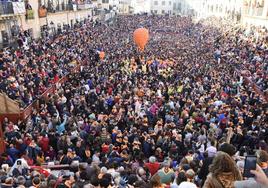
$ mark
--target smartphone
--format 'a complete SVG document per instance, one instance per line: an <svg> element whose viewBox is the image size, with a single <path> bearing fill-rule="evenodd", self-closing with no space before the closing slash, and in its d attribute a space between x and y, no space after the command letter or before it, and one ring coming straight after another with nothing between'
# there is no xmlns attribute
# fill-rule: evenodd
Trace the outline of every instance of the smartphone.
<svg viewBox="0 0 268 188"><path fill-rule="evenodd" d="M256 166L257 158L256 156L246 156L244 168L244 171L243 176L246 177L254 177L254 174L250 173L250 170L256 170Z"/></svg>

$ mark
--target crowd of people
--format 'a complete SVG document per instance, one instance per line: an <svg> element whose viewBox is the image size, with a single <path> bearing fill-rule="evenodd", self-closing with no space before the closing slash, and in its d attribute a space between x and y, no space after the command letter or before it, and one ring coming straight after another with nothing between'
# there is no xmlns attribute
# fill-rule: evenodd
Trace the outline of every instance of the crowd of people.
<svg viewBox="0 0 268 188"><path fill-rule="evenodd" d="M27 120L14 123L6 119L2 122L7 147L0 160L0 177L2 187L118 187L124 188L128 187L157 188L165 187L178 188L204 187L208 188L259 187L267 187L268 163L267 143L268 135L268 115L267 102L264 96L267 89L267 41L263 32L256 40L254 35L242 28L236 29L230 24L215 18L194 22L190 17L172 17L164 16L133 15L129 16L117 16L110 25L88 21L77 28L66 32L57 37L37 40L15 52L7 51L0 51L0 63L1 91L7 93L10 98L20 101L22 107L37 99L40 105ZM133 31L139 27L149 28L150 39L143 53L138 51L132 39ZM257 170L252 171L256 179L243 179L244 160L246 155L257 155ZM45 89L68 74L68 80L64 83L58 84L55 92L44 99L39 97ZM43 165L69 165L70 172L61 171L56 174L46 168L37 168ZM256 82L262 92L256 92L252 86L246 83L241 71L246 71L252 81ZM69 74L73 67L81 65L79 72ZM100 59L99 54L100 50L106 53L104 59Z"/></svg>

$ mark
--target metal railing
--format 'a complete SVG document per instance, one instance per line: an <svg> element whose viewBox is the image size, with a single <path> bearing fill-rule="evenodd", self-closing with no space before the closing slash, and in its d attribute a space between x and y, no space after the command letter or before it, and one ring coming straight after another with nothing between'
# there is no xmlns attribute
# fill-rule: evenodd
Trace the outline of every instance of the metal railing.
<svg viewBox="0 0 268 188"><path fill-rule="evenodd" d="M91 3L79 3L81 4L77 4L77 9L80 10L84 10L93 8L93 4Z"/></svg>
<svg viewBox="0 0 268 188"><path fill-rule="evenodd" d="M14 14L14 11L12 2L0 2L0 15Z"/></svg>
<svg viewBox="0 0 268 188"><path fill-rule="evenodd" d="M25 14L25 6L24 2L9 2L11 1L5 2L7 1L3 2L1 0L0 5L0 15L10 15Z"/></svg>
<svg viewBox="0 0 268 188"><path fill-rule="evenodd" d="M65 11L73 10L73 5L71 4L59 4L55 6L51 4L52 5L48 5L47 10L49 13L54 13L58 12Z"/></svg>
<svg viewBox="0 0 268 188"><path fill-rule="evenodd" d="M76 4L72 3L64 4L61 3L56 5L50 4L48 4L47 8L47 12L49 13L53 13L65 11L69 11L84 10L93 8L93 4L89 3L84 3Z"/></svg>

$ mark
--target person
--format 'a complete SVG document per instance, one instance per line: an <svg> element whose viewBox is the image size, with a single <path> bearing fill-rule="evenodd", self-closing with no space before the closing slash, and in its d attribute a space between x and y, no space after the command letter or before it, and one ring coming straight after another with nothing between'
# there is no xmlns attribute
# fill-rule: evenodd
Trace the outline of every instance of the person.
<svg viewBox="0 0 268 188"><path fill-rule="evenodd" d="M230 188L234 187L234 182L239 180L243 180L241 174L236 165L234 160L226 153L222 152L219 152L215 157L212 164L209 169L210 172L205 182L203 187L206 188L215 188L213 187L222 188Z"/></svg>
<svg viewBox="0 0 268 188"><path fill-rule="evenodd" d="M164 188L165 187L161 182L160 176L157 174L156 174L152 176L149 183L150 183L150 188Z"/></svg>
<svg viewBox="0 0 268 188"><path fill-rule="evenodd" d="M172 175L173 177L175 173L174 173L173 169L170 168L170 163L169 159L165 159L165 160L162 164L163 167L159 170L158 171L157 173L160 177L161 183L166 184L170 184L172 179Z"/></svg>
<svg viewBox="0 0 268 188"><path fill-rule="evenodd" d="M255 180L260 184L264 186L267 186L268 188L268 179L266 175L259 165L257 165L256 168L256 170L251 170L250 172L255 175Z"/></svg>
<svg viewBox="0 0 268 188"><path fill-rule="evenodd" d="M254 179L243 180L241 181L236 181L234 185L235 188L264 188L268 187L268 179L265 173L259 165L257 163L256 170L251 170L251 173L255 175Z"/></svg>
<svg viewBox="0 0 268 188"><path fill-rule="evenodd" d="M181 171L182 172L179 172L174 180L174 181L170 186L170 188L178 188L178 187L182 182L186 182L187 180L187 178L185 172Z"/></svg>
<svg viewBox="0 0 268 188"><path fill-rule="evenodd" d="M209 167L212 163L214 158L214 155L213 157L209 157L207 153L204 155L205 157L203 161L203 165L202 165L198 174L198 178L201 179L201 185L204 185L206 179L208 174L209 174Z"/></svg>
<svg viewBox="0 0 268 188"><path fill-rule="evenodd" d="M152 155L149 159L149 162L147 163L145 163L145 167L147 167L152 177L157 171L158 171L160 167L160 163L157 162L155 157L153 156Z"/></svg>
<svg viewBox="0 0 268 188"><path fill-rule="evenodd" d="M113 184L119 186L121 178L124 185L128 179L134 187L148 187L152 174L144 164L150 163L150 157L155 156L158 162L167 167L157 171L161 181L172 183L175 176L175 170L184 171L188 180L200 187L200 183L193 178L200 170L200 178L205 182L210 166L217 151L227 152L231 157L236 150L246 149L243 155L254 154L256 149L262 148L260 142L267 143L267 119L266 100L264 94L268 87L265 81L267 70L266 53L267 49L265 32L261 34L256 44L253 34L245 36L243 26L237 31L233 30L233 25L222 19L210 18L200 20L196 23L189 17L174 17L146 15L118 15L112 25L88 20L82 23L76 23L74 29L70 29L50 38L27 41L28 50L22 46L17 51L10 48L0 50L0 90L13 100L17 101L22 109L36 101L38 105L25 121L13 122L7 118L2 123L8 150L1 160L4 164L0 178L5 177L7 164L13 165L15 159L24 158L30 166L45 162L36 158L40 152L46 162L63 165L70 164L77 160L86 164L75 177L77 181L71 186L80 186L89 185L100 186L99 174L105 177L102 186ZM150 39L143 52L139 52L131 39L131 33L141 24L150 30ZM52 187L60 182L63 186L68 177L64 176L63 181L58 178L39 178ZM213 55L218 48L220 52L220 63L216 62ZM105 59L100 60L99 51L105 51ZM109 175L99 169L103 167L107 168L107 173L113 176L112 181ZM34 177L26 172L30 182L29 188ZM169 165L164 158L171 158ZM13 173L6 175L13 178ZM48 137L41 141L47 133ZM48 143L52 148L48 150ZM255 28L252 33L258 32ZM51 86L54 92L50 92ZM39 183L37 178L35 184Z"/></svg>

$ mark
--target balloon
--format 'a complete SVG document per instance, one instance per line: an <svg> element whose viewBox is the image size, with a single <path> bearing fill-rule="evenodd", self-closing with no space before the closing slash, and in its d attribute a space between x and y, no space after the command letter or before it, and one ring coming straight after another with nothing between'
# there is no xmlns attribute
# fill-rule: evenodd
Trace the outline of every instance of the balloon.
<svg viewBox="0 0 268 188"><path fill-rule="evenodd" d="M147 29L143 28L138 28L140 29L136 29L133 34L133 37L134 41L140 50L143 51L149 39L149 31Z"/></svg>
<svg viewBox="0 0 268 188"><path fill-rule="evenodd" d="M99 54L100 59L103 60L105 56L105 52L101 51Z"/></svg>

